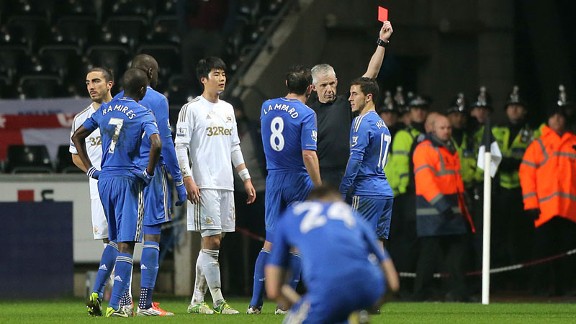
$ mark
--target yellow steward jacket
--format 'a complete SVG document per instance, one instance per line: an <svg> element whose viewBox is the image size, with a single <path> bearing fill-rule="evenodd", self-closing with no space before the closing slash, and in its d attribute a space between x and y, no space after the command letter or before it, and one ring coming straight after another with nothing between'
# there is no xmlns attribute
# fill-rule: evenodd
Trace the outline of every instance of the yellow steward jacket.
<svg viewBox="0 0 576 324"><path fill-rule="evenodd" d="M520 182L522 189L524 206L525 210L539 208L540 216L535 222L536 228L545 223L555 216L562 216L576 223L576 135L568 131L561 136L545 125L540 138L534 140L528 147L524 155L519 171Z"/></svg>

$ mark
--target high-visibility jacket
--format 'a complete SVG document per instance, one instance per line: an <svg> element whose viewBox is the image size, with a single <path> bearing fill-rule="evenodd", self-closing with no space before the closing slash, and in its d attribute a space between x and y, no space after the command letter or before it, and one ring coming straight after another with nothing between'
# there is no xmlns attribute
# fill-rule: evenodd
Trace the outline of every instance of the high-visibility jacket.
<svg viewBox="0 0 576 324"><path fill-rule="evenodd" d="M471 188L474 184L477 162L477 148L474 144L473 137L465 131L462 137L462 142L460 145L452 138L452 142L456 149L457 150L461 165L460 173L463 181L466 188Z"/></svg>
<svg viewBox="0 0 576 324"><path fill-rule="evenodd" d="M388 181L393 191L395 196L406 193L410 182L410 161L414 140L420 135L420 131L412 127L408 126L408 127L397 132L392 142L392 150L387 164L385 167L385 172Z"/></svg>
<svg viewBox="0 0 576 324"><path fill-rule="evenodd" d="M417 200L416 206L417 226L417 236L430 236L464 234L468 231L467 220L474 232L471 218L466 208L464 198L464 186L460 172L460 160L456 151L449 149L432 139L427 139L416 146L413 156L415 181Z"/></svg>
<svg viewBox="0 0 576 324"><path fill-rule="evenodd" d="M476 153L476 157L478 160L478 151L479 149L482 144L484 133L484 125L481 125L472 135L475 148L474 149ZM478 184L480 184L484 182L484 176L483 169L476 167L474 175L474 182Z"/></svg>
<svg viewBox="0 0 576 324"><path fill-rule="evenodd" d="M576 137L573 133L567 132L560 136L547 126L543 126L541 137L532 142L528 147L524 155L519 172L525 210L539 208L540 216L535 222L536 228L545 223L555 216L562 216L576 223Z"/></svg>
<svg viewBox="0 0 576 324"><path fill-rule="evenodd" d="M540 131L532 129L529 125L525 124L514 138L511 138L510 130L510 126L498 126L493 128L492 132L497 142L504 159L513 159L517 160L515 166L519 166L520 163L529 144L540 135ZM514 189L520 187L519 175L518 170L499 170L499 183L501 187L508 189Z"/></svg>

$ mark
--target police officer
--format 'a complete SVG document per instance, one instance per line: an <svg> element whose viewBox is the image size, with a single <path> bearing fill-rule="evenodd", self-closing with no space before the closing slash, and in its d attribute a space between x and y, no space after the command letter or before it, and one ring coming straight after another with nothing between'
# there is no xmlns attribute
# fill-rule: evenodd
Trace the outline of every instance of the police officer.
<svg viewBox="0 0 576 324"><path fill-rule="evenodd" d="M472 190L474 183L474 177L477 161L476 154L477 156L476 147L472 134L468 132L467 126L468 116L465 97L463 93L459 93L446 111L446 114L452 127L452 142L457 151L460 158L461 166L460 172L466 189L467 191Z"/></svg>
<svg viewBox="0 0 576 324"><path fill-rule="evenodd" d="M532 222L523 214L522 195L518 172L522 158L529 144L539 136L539 131L532 128L527 121L527 104L520 95L519 86L514 86L504 107L506 115L506 122L491 128L502 154L502 160L498 169L495 192L495 207L492 222L492 232L493 258L495 266L502 266L520 263L529 259L533 232ZM516 288L527 281L524 274L518 272L507 278L503 278L502 284L507 283L516 284Z"/></svg>
<svg viewBox="0 0 576 324"><path fill-rule="evenodd" d="M398 267L399 271L414 272L416 264L418 249L417 250L415 203L415 193L411 160L414 147L420 134L425 134L424 125L430 102L421 96L417 95L408 100L409 113L410 121L405 128L397 131L392 142L392 152L385 170L389 183L393 190L395 197L391 224L389 244L391 255ZM408 296L412 281L402 280L400 296Z"/></svg>
<svg viewBox="0 0 576 324"><path fill-rule="evenodd" d="M386 91L383 103L377 110L378 114L385 123L391 134L392 138L393 138L398 129L404 125L399 124L399 111L390 92L391 91Z"/></svg>

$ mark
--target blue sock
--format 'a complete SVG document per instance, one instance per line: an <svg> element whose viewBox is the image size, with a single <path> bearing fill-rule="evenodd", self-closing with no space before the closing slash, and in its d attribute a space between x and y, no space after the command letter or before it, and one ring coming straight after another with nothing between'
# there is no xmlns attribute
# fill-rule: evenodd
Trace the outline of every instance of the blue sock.
<svg viewBox="0 0 576 324"><path fill-rule="evenodd" d="M159 243L151 241L145 241L143 247L141 261L141 289L139 303L139 307L142 309L147 309L152 307L152 295L157 277L159 266Z"/></svg>
<svg viewBox="0 0 576 324"><path fill-rule="evenodd" d="M120 299L124 294L128 288L130 283L132 267L133 260L132 259L132 255L128 253L118 253L116 261L115 270L114 285L110 299L109 306L117 310L119 309Z"/></svg>
<svg viewBox="0 0 576 324"><path fill-rule="evenodd" d="M250 306L261 307L263 304L263 299L265 284L265 275L264 270L270 251L261 250L255 262L254 277L253 289L252 298L250 302Z"/></svg>
<svg viewBox="0 0 576 324"><path fill-rule="evenodd" d="M295 291L300 281L301 272L302 268L300 255L295 253L291 252L290 253L290 257L289 261L290 273L291 275L289 284Z"/></svg>
<svg viewBox="0 0 576 324"><path fill-rule="evenodd" d="M93 292L97 292L101 299L102 298L107 281L111 273L114 268L114 264L118 253L118 245L114 242L110 241L106 246L102 254L101 259L96 278L94 283Z"/></svg>

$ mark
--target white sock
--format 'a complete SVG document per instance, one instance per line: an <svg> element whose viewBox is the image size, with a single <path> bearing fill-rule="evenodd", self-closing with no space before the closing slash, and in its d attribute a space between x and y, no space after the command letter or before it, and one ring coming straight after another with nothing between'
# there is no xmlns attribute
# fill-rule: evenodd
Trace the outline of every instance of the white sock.
<svg viewBox="0 0 576 324"><path fill-rule="evenodd" d="M218 262L219 250L215 250L201 249L199 260L201 265L203 274L205 276L207 284L213 299L213 303L215 307L224 299L221 290L221 283L219 263Z"/></svg>
<svg viewBox="0 0 576 324"><path fill-rule="evenodd" d="M202 266L201 261L202 263L202 256L203 254L201 250L197 258L196 267L196 273L195 278L194 291L192 296L191 303L193 305L204 302L205 294L208 288L206 278L203 273Z"/></svg>

